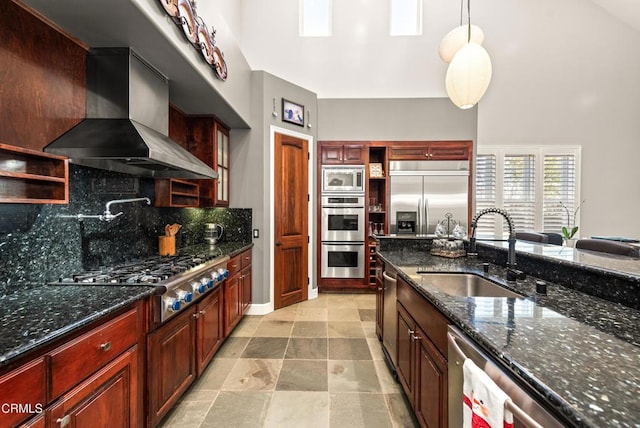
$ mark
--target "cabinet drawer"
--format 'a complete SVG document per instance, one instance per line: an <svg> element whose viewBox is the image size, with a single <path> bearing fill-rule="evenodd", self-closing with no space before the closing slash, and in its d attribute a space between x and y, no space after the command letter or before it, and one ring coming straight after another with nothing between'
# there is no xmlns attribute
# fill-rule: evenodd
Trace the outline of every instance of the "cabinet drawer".
<svg viewBox="0 0 640 428"><path fill-rule="evenodd" d="M242 269L252 264L252 251L248 250L250 251L246 251L241 254L240 253L241 263L241 269Z"/></svg>
<svg viewBox="0 0 640 428"><path fill-rule="evenodd" d="M55 398L71 388L129 348L137 342L138 332L138 314L136 308L98 327L84 335L51 352L51 398Z"/></svg>
<svg viewBox="0 0 640 428"><path fill-rule="evenodd" d="M241 256L244 254L240 254L240 255L235 256L229 260L228 265L227 265L229 273L229 277L231 277L238 273L242 268L242 261Z"/></svg>
<svg viewBox="0 0 640 428"><path fill-rule="evenodd" d="M44 358L40 358L24 365L0 377L0 403L4 406L0 414L1 426L14 426L21 421L39 411L42 411L45 401L45 367ZM13 405L21 407L17 411L11 407Z"/></svg>

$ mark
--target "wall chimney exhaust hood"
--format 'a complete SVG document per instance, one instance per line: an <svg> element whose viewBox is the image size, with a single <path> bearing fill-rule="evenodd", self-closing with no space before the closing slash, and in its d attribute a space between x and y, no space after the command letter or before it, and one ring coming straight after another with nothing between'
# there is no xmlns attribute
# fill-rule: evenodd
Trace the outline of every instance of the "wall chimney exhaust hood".
<svg viewBox="0 0 640 428"><path fill-rule="evenodd" d="M87 118L45 147L43 151L66 156L72 163L140 176L156 178L183 178L198 179L217 178L217 172L168 137L169 91L167 79L139 57L129 48L95 48L88 53L86 62L87 74L86 114Z"/></svg>

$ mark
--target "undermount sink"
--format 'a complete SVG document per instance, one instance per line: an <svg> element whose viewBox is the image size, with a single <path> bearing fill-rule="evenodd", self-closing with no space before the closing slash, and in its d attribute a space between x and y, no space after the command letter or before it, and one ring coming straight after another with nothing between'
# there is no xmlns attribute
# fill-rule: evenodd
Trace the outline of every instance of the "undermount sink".
<svg viewBox="0 0 640 428"><path fill-rule="evenodd" d="M465 297L500 297L523 298L524 296L505 288L498 284L479 276L473 274L453 273L422 273L418 271L425 285L433 285L445 293L456 296Z"/></svg>

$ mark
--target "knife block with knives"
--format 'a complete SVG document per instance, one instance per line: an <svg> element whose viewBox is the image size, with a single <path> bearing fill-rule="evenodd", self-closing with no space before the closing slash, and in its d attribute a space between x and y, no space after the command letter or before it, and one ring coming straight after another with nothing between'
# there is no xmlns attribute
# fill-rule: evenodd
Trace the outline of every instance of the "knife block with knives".
<svg viewBox="0 0 640 428"><path fill-rule="evenodd" d="M175 255L175 236L179 229L183 226L175 223L171 225L167 224L165 227L165 236L158 236L159 242L159 255L164 256L171 255Z"/></svg>

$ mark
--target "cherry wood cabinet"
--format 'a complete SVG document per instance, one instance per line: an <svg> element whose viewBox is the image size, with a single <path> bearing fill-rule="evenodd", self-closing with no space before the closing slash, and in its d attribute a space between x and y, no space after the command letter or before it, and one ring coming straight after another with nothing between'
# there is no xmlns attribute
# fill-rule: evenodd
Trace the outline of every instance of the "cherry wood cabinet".
<svg viewBox="0 0 640 428"><path fill-rule="evenodd" d="M15 403L21 405L24 413L15 412L3 413L0 419L0 426L43 427L61 427L104 426L137 427L143 425L143 373L139 368L143 361L145 327L146 301L140 301L124 312L94 323L73 336L46 346L37 356L0 376L0 403Z"/></svg>
<svg viewBox="0 0 640 428"><path fill-rule="evenodd" d="M19 424L19 428L45 428L46 426L46 422L45 415L46 414L42 413L38 415L20 425Z"/></svg>
<svg viewBox="0 0 640 428"><path fill-rule="evenodd" d="M156 180L156 196L155 205L163 207L225 207L229 205L230 154L230 133L229 128L211 116L191 115L186 115L174 106L170 106L169 115L169 137L175 141L218 173L218 179L179 180L175 179Z"/></svg>
<svg viewBox="0 0 640 428"><path fill-rule="evenodd" d="M27 203L50 204L67 204L69 199L68 182L68 160L64 157L22 148L0 143L0 203Z"/></svg>
<svg viewBox="0 0 640 428"><path fill-rule="evenodd" d="M398 302L397 306L398 328L398 355L397 374L418 421L422 427L435 428L448 426L448 408L446 335L448 320L430 303L400 277L397 283Z"/></svg>
<svg viewBox="0 0 640 428"><path fill-rule="evenodd" d="M147 340L148 354L147 377L148 399L148 425L155 427L196 378L195 349L196 338L195 333L194 310L185 311L150 334Z"/></svg>
<svg viewBox="0 0 640 428"><path fill-rule="evenodd" d="M14 426L21 421L32 415L34 411L43 410L43 406L46 402L46 375L47 369L44 357L40 357L0 377L0 404L21 404L26 412L16 411L6 412L2 412L2 417L3 423L7 426Z"/></svg>
<svg viewBox="0 0 640 428"><path fill-rule="evenodd" d="M176 179L155 179L155 197L154 204L158 207L199 207L200 185L192 181Z"/></svg>
<svg viewBox="0 0 640 428"><path fill-rule="evenodd" d="M196 366L197 376L200 376L214 356L224 339L224 326L223 319L224 315L223 294L222 288L218 287L217 289L207 295L197 304L196 311Z"/></svg>
<svg viewBox="0 0 640 428"><path fill-rule="evenodd" d="M382 340L383 334L383 329L384 321L383 317L384 311L384 280L383 276L384 268L384 262L377 257L376 258L375 278L376 288L376 334L379 340Z"/></svg>
<svg viewBox="0 0 640 428"><path fill-rule="evenodd" d="M138 334L137 329L138 315L135 308L74 340L52 351L49 356L51 369L54 374L51 379L50 390L53 397L57 396L71 388L89 375L126 350L136 344Z"/></svg>
<svg viewBox="0 0 640 428"><path fill-rule="evenodd" d="M240 254L241 264L241 272L240 276L241 290L241 313L244 315L249 308L252 302L252 250L248 250Z"/></svg>
<svg viewBox="0 0 640 428"><path fill-rule="evenodd" d="M389 160L467 160L471 158L472 146L472 141L414 141L410 142L394 142L389 145Z"/></svg>
<svg viewBox="0 0 640 428"><path fill-rule="evenodd" d="M138 395L137 366L138 362L137 347L135 346L123 353L92 376L71 391L65 394L47 410L47 426L52 427L88 427L93 426L116 427L130 427L134 428L138 426Z"/></svg>
<svg viewBox="0 0 640 428"><path fill-rule="evenodd" d="M242 317L241 300L241 293L242 289L240 279L241 275L239 269L232 274L231 267L229 270L229 277L224 284L224 326L225 336L228 336L233 329L238 323ZM230 264L231 264L237 257L231 259ZM237 262L239 267L239 259Z"/></svg>
<svg viewBox="0 0 640 428"><path fill-rule="evenodd" d="M249 249L231 258L228 264L229 276L225 284L224 301L225 299L225 336L227 336L238 323L251 305L252 299L252 277L251 273L252 265L252 250Z"/></svg>
<svg viewBox="0 0 640 428"><path fill-rule="evenodd" d="M319 146L320 154L321 164L325 165L346 164L364 164L365 160L364 145L342 142L320 142Z"/></svg>

